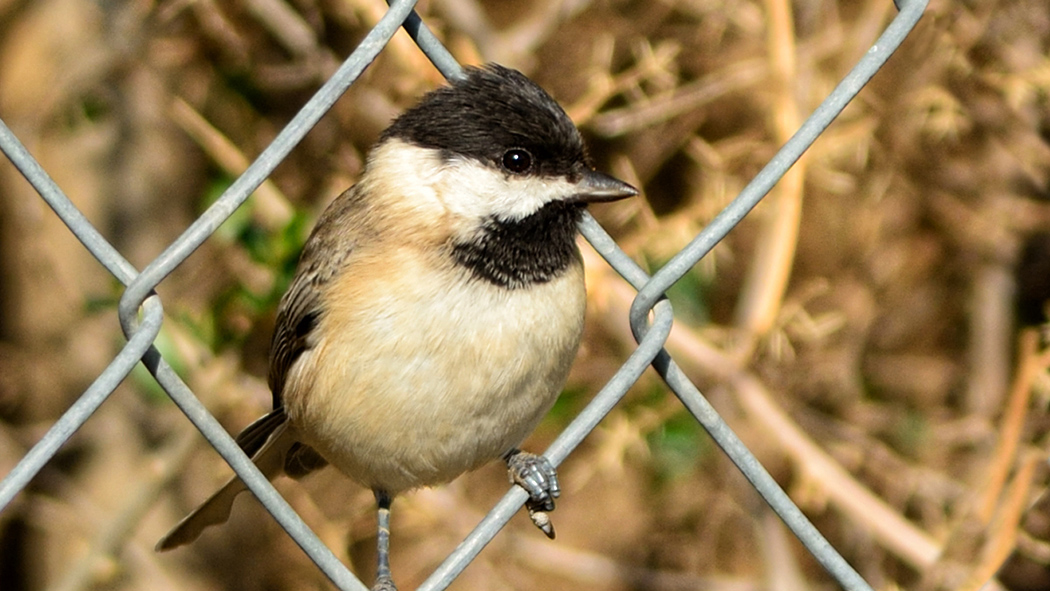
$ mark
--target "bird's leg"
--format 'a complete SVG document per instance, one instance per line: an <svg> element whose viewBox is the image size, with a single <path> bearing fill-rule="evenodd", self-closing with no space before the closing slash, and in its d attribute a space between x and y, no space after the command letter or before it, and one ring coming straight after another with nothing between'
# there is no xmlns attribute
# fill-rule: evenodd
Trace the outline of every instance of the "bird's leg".
<svg viewBox="0 0 1050 591"><path fill-rule="evenodd" d="M554 499L560 496L560 490L555 469L547 458L517 449L513 449L503 457L507 464L511 483L521 486L529 495L526 507L533 522L547 537L553 539L555 532L548 513L555 508Z"/></svg>
<svg viewBox="0 0 1050 591"><path fill-rule="evenodd" d="M374 493L378 507L377 518L378 525L377 542L377 570L375 584L371 591L398 591L392 579L389 558L390 530L390 509L393 498L383 490L375 490Z"/></svg>

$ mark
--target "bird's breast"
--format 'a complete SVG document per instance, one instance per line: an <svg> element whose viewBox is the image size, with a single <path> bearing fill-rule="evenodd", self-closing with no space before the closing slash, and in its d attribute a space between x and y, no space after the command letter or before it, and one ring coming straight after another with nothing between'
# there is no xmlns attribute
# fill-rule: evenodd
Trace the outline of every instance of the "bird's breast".
<svg viewBox="0 0 1050 591"><path fill-rule="evenodd" d="M506 289L472 277L462 269L417 256L407 249L370 257L365 253L328 288L326 309L317 328L318 340L292 367L284 393L288 416L303 438L345 474L367 486L392 492L445 482L519 445L552 405L564 383L580 342L585 304L582 266L577 259L558 277L523 288Z"/></svg>

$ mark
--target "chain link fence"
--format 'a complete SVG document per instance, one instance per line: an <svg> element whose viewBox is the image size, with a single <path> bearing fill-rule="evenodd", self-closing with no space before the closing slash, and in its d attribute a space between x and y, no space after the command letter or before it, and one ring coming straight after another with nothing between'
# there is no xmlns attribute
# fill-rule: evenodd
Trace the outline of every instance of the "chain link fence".
<svg viewBox="0 0 1050 591"><path fill-rule="evenodd" d="M348 590L365 588L266 480L155 347L164 314L162 300L154 290L231 216L275 169L372 62L402 26L445 77L455 78L461 67L414 11L415 1L390 1L389 10L329 79L247 169L179 238L143 269L136 269L94 228L8 128L0 121L0 148L83 245L125 288L119 302L119 320L128 343L91 385L0 482L0 508L7 507L63 445L107 399L138 363L143 363L162 388L236 472L274 518L338 588ZM612 378L544 453L555 466L561 463L603 419L649 366L655 369L678 398L824 568L844 589L870 590L868 583L849 565L793 503L664 349L674 320L671 305L662 295L716 246L772 188L898 48L926 10L927 0L898 0L899 13L862 59L743 191L683 249L651 276L628 257L589 214L580 225L584 237L637 292L630 310L630 325L638 345ZM446 588L521 508L528 495L514 486L419 588L427 590ZM747 377L730 377L740 388L748 388Z"/></svg>

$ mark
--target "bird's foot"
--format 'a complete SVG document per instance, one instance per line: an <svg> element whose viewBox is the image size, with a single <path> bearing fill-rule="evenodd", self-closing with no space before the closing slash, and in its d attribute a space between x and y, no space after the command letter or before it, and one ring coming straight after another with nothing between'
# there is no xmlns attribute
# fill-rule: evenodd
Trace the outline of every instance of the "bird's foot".
<svg viewBox="0 0 1050 591"><path fill-rule="evenodd" d="M372 591L397 591L395 584L390 576L379 576L371 590Z"/></svg>
<svg viewBox="0 0 1050 591"><path fill-rule="evenodd" d="M521 486L529 495L526 507L533 522L547 537L553 539L556 535L548 512L555 509L554 499L560 496L560 489L555 469L546 457L514 449L505 458L508 467L510 482Z"/></svg>

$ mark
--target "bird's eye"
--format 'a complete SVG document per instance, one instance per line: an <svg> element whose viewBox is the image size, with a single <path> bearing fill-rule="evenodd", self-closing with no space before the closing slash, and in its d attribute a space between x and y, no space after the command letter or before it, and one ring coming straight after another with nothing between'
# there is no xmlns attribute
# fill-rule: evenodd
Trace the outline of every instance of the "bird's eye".
<svg viewBox="0 0 1050 591"><path fill-rule="evenodd" d="M519 148L514 148L503 154L502 161L502 166L508 171L512 173L519 174L525 173L531 169L533 164L533 159L531 154L526 150Z"/></svg>

